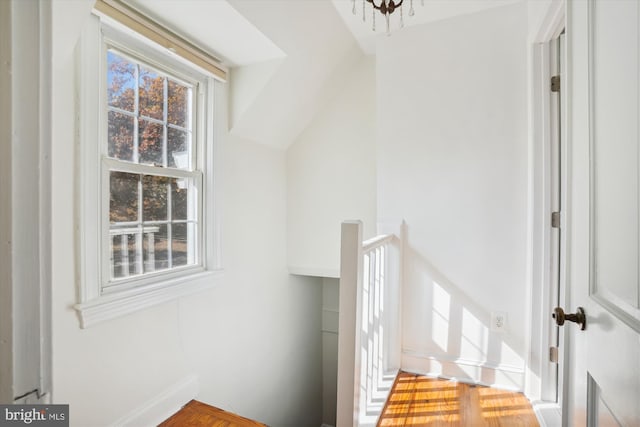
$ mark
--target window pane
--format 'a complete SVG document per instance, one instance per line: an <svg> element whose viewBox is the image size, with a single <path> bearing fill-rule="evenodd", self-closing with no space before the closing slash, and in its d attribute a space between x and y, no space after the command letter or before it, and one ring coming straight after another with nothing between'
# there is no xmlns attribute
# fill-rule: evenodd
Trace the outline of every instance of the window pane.
<svg viewBox="0 0 640 427"><path fill-rule="evenodd" d="M193 219L188 217L188 206L189 180L185 179L174 179L171 186L172 192L172 218L175 220L182 220Z"/></svg>
<svg viewBox="0 0 640 427"><path fill-rule="evenodd" d="M136 65L110 51L107 51L107 78L108 102L110 106L120 108L127 111L134 112L135 106L135 85L136 79L135 75Z"/></svg>
<svg viewBox="0 0 640 427"><path fill-rule="evenodd" d="M167 191L170 178L155 176L143 176L143 221L159 221L167 219Z"/></svg>
<svg viewBox="0 0 640 427"><path fill-rule="evenodd" d="M164 101L164 78L157 74L156 72L140 67L139 88L139 106L141 115L160 120L164 119L163 109Z"/></svg>
<svg viewBox="0 0 640 427"><path fill-rule="evenodd" d="M167 128L167 135L168 157L168 166L183 169L191 169L190 164L190 159L188 145L188 133L185 131L172 128Z"/></svg>
<svg viewBox="0 0 640 427"><path fill-rule="evenodd" d="M189 102L190 88L170 80L168 82L168 123L185 128L188 126Z"/></svg>
<svg viewBox="0 0 640 427"><path fill-rule="evenodd" d="M110 172L110 222L133 222L138 220L138 184L140 179L140 175L120 172Z"/></svg>
<svg viewBox="0 0 640 427"><path fill-rule="evenodd" d="M158 166L163 166L163 137L164 127L160 124L151 122L147 120L141 119L139 121L139 163L146 164L150 164Z"/></svg>
<svg viewBox="0 0 640 427"><path fill-rule="evenodd" d="M168 242L167 229L167 225L161 225L157 226L145 226L144 231L143 251L144 253L144 266L145 272L150 272L169 268Z"/></svg>
<svg viewBox="0 0 640 427"><path fill-rule="evenodd" d="M193 237L193 232L189 233L193 228L194 224L180 223L172 225L172 245L173 267L178 266L187 265L193 257L192 250L193 242L189 242L189 234Z"/></svg>
<svg viewBox="0 0 640 427"><path fill-rule="evenodd" d="M108 153L109 157L127 161L133 161L134 117L124 114L111 111L108 114Z"/></svg>

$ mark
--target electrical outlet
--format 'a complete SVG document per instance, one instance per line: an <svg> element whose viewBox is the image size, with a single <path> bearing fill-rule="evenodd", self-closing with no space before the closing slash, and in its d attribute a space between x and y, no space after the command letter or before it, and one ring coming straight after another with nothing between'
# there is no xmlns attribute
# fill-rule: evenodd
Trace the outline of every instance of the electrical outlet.
<svg viewBox="0 0 640 427"><path fill-rule="evenodd" d="M491 331L498 332L505 332L507 324L507 316L505 312L491 312Z"/></svg>

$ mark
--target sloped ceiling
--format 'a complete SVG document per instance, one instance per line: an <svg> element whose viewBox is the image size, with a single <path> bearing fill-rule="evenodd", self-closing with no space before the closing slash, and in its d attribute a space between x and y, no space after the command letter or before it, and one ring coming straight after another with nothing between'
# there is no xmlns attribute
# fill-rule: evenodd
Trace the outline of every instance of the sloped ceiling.
<svg viewBox="0 0 640 427"><path fill-rule="evenodd" d="M366 53L374 53L376 42L384 31L383 20L379 18L378 31L371 33L370 22L362 23L362 0L356 0L357 15L352 14L353 0L125 0L130 4L221 58L231 68L230 81L229 129L233 135L280 149L286 149L307 126L318 109L334 96L344 73ZM405 17L405 25L419 24L524 0L425 0L424 8L419 0L413 0L416 12L414 18ZM397 23L392 22L392 30L397 32Z"/></svg>
<svg viewBox="0 0 640 427"><path fill-rule="evenodd" d="M284 57L285 53L274 43L239 13L226 0L123 0L153 19L169 28L212 53L223 61L229 67L241 66Z"/></svg>
<svg viewBox="0 0 640 427"><path fill-rule="evenodd" d="M330 0L126 0L133 6L220 57L230 68L230 131L233 135L284 150L307 125L319 107L332 96L331 81L339 78L341 70L362 56L362 52Z"/></svg>
<svg viewBox="0 0 640 427"><path fill-rule="evenodd" d="M230 115L232 134L279 148L287 148L308 124L319 107L333 95L333 80L339 79L344 67L361 57L362 53L352 35L341 20L330 1L253 0L229 0L230 4L286 53L286 57L269 63L233 69L231 86L232 100ZM255 81L267 78L261 88ZM245 94L247 87L256 88Z"/></svg>

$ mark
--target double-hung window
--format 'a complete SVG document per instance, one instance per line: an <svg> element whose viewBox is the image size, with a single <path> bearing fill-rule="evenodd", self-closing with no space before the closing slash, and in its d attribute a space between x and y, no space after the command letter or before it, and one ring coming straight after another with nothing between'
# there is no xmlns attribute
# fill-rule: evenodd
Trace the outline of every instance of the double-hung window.
<svg viewBox="0 0 640 427"><path fill-rule="evenodd" d="M104 142L102 163L105 185L110 190L104 194L104 205L109 217L108 238L103 242L104 276L103 291L135 284L141 279L182 271L200 264L199 231L201 226L202 176L196 132L194 133L198 108L193 95L198 89L198 82L181 78L167 70L155 68L109 45L106 50L107 132Z"/></svg>
<svg viewBox="0 0 640 427"><path fill-rule="evenodd" d="M216 210L216 140L214 133L216 106L214 87L220 83L201 69L141 37L104 24L97 17L83 36L79 55L80 93L79 129L80 163L80 300L77 306L82 327L211 286L215 272L219 271L219 237Z"/></svg>

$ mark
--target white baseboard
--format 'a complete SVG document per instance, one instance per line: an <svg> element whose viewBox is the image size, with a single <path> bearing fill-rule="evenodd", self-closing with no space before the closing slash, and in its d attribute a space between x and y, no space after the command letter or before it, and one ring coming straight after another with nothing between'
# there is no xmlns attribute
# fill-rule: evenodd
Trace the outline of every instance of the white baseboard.
<svg viewBox="0 0 640 427"><path fill-rule="evenodd" d="M187 403L196 397L199 391L199 384L196 376L192 375L175 384L138 407L115 422L110 426L115 427L137 427L156 426L177 412Z"/></svg>
<svg viewBox="0 0 640 427"><path fill-rule="evenodd" d="M562 419L561 410L560 406L556 403L542 402L532 402L532 406L535 414L541 427L561 427L562 423Z"/></svg>
<svg viewBox="0 0 640 427"><path fill-rule="evenodd" d="M437 376L455 380L459 382L490 386L519 392L523 390L524 382L524 368L502 364L454 358L445 355L433 356L405 349L402 355L402 370L430 376Z"/></svg>

